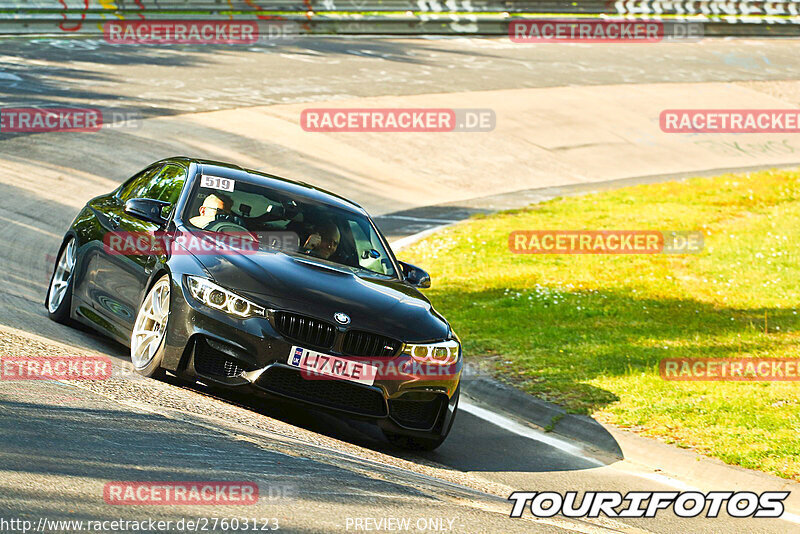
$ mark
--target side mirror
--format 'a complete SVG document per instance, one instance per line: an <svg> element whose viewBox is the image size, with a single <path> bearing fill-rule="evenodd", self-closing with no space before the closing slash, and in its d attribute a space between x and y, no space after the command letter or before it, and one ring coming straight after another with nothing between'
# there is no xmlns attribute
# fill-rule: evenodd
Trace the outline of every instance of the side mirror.
<svg viewBox="0 0 800 534"><path fill-rule="evenodd" d="M144 198L136 198L126 201L124 209L125 213L137 218L143 220L162 226L166 224L167 220L162 213L164 208L170 206L169 202L162 201Z"/></svg>
<svg viewBox="0 0 800 534"><path fill-rule="evenodd" d="M429 274L423 270L415 266L405 262L399 261L400 265L406 281L411 285L421 288L429 288L431 285L431 280Z"/></svg>

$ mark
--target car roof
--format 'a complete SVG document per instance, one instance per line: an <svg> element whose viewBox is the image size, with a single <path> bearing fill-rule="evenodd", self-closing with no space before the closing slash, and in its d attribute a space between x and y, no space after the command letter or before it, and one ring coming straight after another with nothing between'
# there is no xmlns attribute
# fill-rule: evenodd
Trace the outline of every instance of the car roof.
<svg viewBox="0 0 800 534"><path fill-rule="evenodd" d="M186 164L196 163L203 174L244 181L249 183L267 186L277 190L308 198L315 201L331 205L361 214L366 214L365 210L358 204L344 197L301 181L291 180L259 171L244 168L234 164L203 159L184 157L174 157L163 160L164 163L171 161L179 161Z"/></svg>

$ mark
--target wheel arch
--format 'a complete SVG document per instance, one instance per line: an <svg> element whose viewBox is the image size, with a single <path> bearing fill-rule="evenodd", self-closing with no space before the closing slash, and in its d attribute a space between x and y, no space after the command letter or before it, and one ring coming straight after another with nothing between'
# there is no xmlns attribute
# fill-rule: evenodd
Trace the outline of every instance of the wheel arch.
<svg viewBox="0 0 800 534"><path fill-rule="evenodd" d="M140 306L144 299L153 287L164 275L168 275L172 282L172 273L166 265L161 265L156 270L155 268L143 292L142 296L140 300Z"/></svg>
<svg viewBox="0 0 800 534"><path fill-rule="evenodd" d="M64 235L57 251L53 264L53 271L48 280L47 288L44 299L44 304L47 308L52 282L52 278L55 273L57 263L64 249L70 238L74 238L79 250L80 246L79 237L73 228L70 228ZM81 257L76 249L76 261L74 271L77 272L78 268L78 263ZM72 276L76 276L74 272Z"/></svg>

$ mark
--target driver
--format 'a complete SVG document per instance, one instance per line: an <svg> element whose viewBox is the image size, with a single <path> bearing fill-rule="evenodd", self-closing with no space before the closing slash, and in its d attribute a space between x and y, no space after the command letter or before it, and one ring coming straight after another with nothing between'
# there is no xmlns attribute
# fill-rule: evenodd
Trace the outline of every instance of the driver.
<svg viewBox="0 0 800 534"><path fill-rule="evenodd" d="M218 214L230 214L233 202L229 196L214 193L206 197L202 205L199 209L199 215L191 218L189 222L196 227L203 229L207 227L210 223L214 222Z"/></svg>
<svg viewBox="0 0 800 534"><path fill-rule="evenodd" d="M311 234L303 245L303 249L309 254L322 259L327 259L334 254L338 247L340 240L340 232L337 225L331 221L327 221L314 227Z"/></svg>

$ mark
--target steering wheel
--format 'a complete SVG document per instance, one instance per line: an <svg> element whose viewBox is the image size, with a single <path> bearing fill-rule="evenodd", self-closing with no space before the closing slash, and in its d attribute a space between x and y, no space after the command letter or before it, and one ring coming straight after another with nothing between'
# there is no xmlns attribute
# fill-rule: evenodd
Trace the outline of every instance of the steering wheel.
<svg viewBox="0 0 800 534"><path fill-rule="evenodd" d="M212 232L249 232L246 228L236 223L224 220L219 221L215 220L207 226L204 230Z"/></svg>
<svg viewBox="0 0 800 534"><path fill-rule="evenodd" d="M245 250L256 250L260 249L259 237L249 231L244 227L228 220L215 220L207 226L204 230L209 232L235 235L239 234L238 239L242 241L240 245L232 245L233 248L241 248Z"/></svg>

